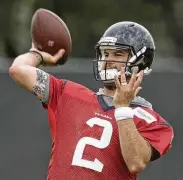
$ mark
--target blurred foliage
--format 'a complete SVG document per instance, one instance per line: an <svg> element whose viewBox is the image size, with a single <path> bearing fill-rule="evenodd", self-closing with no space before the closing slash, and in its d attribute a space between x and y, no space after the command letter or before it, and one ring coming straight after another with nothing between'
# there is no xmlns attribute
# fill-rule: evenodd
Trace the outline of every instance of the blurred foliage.
<svg viewBox="0 0 183 180"><path fill-rule="evenodd" d="M0 7L0 20L1 24L0 31L0 54L5 56L14 57L21 53L26 52L30 47L31 42L30 33L30 23L33 14L37 8L46 8L56 13L65 21L69 28L72 36L73 44L73 49L72 56L77 57L95 57L95 51L94 47L96 43L100 38L108 26L112 25L114 23L125 20L134 21L140 23L149 29L155 40L158 54L166 57L171 56L183 57L183 26L182 22L183 12L182 10L183 6L183 0L102 0L83 0L71 1L51 0L53 1L45 0L5 0Z"/></svg>

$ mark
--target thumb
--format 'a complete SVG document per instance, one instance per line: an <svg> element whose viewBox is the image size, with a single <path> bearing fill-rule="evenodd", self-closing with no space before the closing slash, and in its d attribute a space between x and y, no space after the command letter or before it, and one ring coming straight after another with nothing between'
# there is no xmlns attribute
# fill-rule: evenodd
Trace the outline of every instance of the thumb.
<svg viewBox="0 0 183 180"><path fill-rule="evenodd" d="M141 89L142 91L142 87L139 87L135 90L134 97L138 96L137 95L140 91Z"/></svg>

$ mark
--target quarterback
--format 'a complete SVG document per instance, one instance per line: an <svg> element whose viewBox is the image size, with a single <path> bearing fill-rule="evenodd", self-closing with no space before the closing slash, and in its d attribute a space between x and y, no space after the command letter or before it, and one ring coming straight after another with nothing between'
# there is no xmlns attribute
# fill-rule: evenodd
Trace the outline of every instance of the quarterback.
<svg viewBox="0 0 183 180"><path fill-rule="evenodd" d="M114 24L107 29L96 45L96 58L93 62L94 75L97 81L102 81L104 86L98 92L94 92L83 85L64 79L59 79L39 69L41 63L53 65L65 54L62 48L54 57L45 52L39 51L33 46L30 51L17 57L13 63L9 70L10 76L20 85L37 96L47 111L48 115L52 138L52 151L48 171L48 180L114 180L136 180L139 174L147 167L150 162L159 158L170 150L173 137L173 129L158 113L153 110L151 103L138 95L138 92L142 89L141 84L144 75L150 74L155 51L155 45L152 36L148 30L139 23L125 21Z"/></svg>

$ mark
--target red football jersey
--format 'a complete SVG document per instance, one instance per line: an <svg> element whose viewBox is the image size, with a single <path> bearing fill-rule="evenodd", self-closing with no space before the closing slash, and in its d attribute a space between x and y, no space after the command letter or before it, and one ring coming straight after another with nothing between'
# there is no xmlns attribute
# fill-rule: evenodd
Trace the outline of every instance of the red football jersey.
<svg viewBox="0 0 183 180"><path fill-rule="evenodd" d="M48 173L48 180L107 180L137 180L137 174L131 174L128 169L123 159L120 147L118 129L116 121L114 117L114 108L106 111L102 107L97 97L96 93L83 86L68 80L64 86L64 80L57 79L50 75L50 98L47 106L50 125L52 135L53 145ZM167 151L171 146L171 142L173 134L172 128L156 113L152 110L144 107L138 107L136 110L137 112L134 118L134 121L139 132L161 155L167 152Z"/></svg>

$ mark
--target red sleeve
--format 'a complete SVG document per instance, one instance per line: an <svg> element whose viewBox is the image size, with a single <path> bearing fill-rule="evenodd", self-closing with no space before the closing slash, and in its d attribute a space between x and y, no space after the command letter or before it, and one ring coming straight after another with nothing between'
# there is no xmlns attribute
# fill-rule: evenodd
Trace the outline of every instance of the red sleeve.
<svg viewBox="0 0 183 180"><path fill-rule="evenodd" d="M48 115L49 123L51 131L52 136L53 138L55 137L56 125L56 121L55 114L57 109L57 105L60 97L62 95L65 84L66 81L62 79L58 79L51 75L49 75L49 99L48 104L43 104L43 107L48 110Z"/></svg>
<svg viewBox="0 0 183 180"><path fill-rule="evenodd" d="M141 109L143 108L138 107L136 112L135 113L134 119L136 123L138 130L143 137L148 141L155 150L159 152L160 156L164 154L170 150L172 141L174 136L173 131L173 129L163 118L153 111L149 109L145 108Z"/></svg>
<svg viewBox="0 0 183 180"><path fill-rule="evenodd" d="M43 104L44 108L48 109L46 108L50 107L53 110L55 110L57 105L58 100L60 96L61 95L64 88L65 80L61 79L58 79L51 75L49 75L49 99L48 104Z"/></svg>

